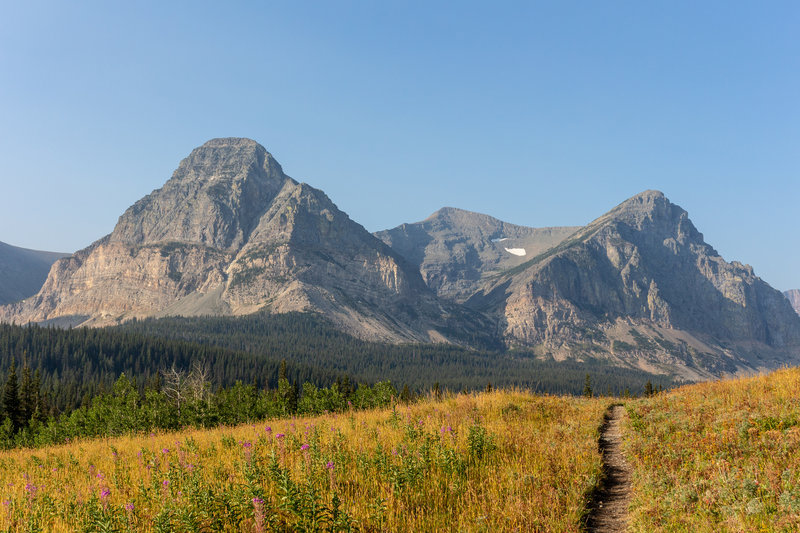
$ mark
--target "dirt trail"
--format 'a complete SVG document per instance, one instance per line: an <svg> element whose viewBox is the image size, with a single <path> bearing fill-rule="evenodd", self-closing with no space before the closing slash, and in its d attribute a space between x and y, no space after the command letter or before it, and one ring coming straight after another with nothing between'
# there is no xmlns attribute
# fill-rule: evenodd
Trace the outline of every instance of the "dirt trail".
<svg viewBox="0 0 800 533"><path fill-rule="evenodd" d="M627 511L630 498L630 465L625 461L621 448L622 439L620 425L622 419L627 415L624 407L618 405L610 408L602 428L599 443L599 448L603 458L604 480L589 504L590 512L587 522L586 532L624 532L627 527Z"/></svg>

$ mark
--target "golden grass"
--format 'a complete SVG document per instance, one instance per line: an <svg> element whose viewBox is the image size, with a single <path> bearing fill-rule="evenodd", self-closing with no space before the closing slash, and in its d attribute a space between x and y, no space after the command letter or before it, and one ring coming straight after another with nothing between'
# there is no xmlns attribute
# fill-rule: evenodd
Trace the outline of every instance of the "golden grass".
<svg viewBox="0 0 800 533"><path fill-rule="evenodd" d="M764 376L706 383L685 387L650 398L627 403L629 418L624 429L626 452L634 469L630 525L633 531L755 531L800 531L800 369L786 369Z"/></svg>
<svg viewBox="0 0 800 533"><path fill-rule="evenodd" d="M461 395L383 410L274 421L236 427L80 442L36 450L16 450L0 454L0 529L15 531L135 530L148 531L184 531L223 530L235 531L310 530L417 531L579 531L587 494L595 485L602 467L597 449L598 431L607 403L602 400L541 396L515 391L499 391L476 395Z"/></svg>

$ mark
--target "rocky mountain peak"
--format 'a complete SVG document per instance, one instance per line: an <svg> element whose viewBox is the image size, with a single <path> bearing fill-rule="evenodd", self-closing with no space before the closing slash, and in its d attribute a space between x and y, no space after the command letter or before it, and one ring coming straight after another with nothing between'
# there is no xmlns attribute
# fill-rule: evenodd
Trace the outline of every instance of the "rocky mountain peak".
<svg viewBox="0 0 800 533"><path fill-rule="evenodd" d="M264 147L252 140L241 138L214 139L195 149L184 159L164 186L138 201L122 215L110 237L111 242L124 242L132 244L152 244L171 241L198 244L221 250L236 249L242 246L263 212L285 183L292 180L286 176L278 163Z"/></svg>
<svg viewBox="0 0 800 533"><path fill-rule="evenodd" d="M704 242L704 238L691 221L687 212L679 206L671 202L662 192L655 190L647 190L626 200L585 227L581 232L588 236L603 228L640 242L646 241L654 245L668 240L681 247L690 243L708 247L709 253L716 255L715 251Z"/></svg>

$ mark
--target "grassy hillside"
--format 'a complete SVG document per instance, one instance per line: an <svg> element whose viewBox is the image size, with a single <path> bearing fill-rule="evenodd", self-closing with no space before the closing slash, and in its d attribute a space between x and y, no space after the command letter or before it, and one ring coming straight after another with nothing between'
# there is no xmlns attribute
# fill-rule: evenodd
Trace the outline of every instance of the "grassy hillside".
<svg viewBox="0 0 800 533"><path fill-rule="evenodd" d="M597 446L598 430L607 401L541 396L518 392L497 392L474 395L464 394L391 409L268 422L237 427L82 442L51 448L0 453L0 529L62 531L91 530L195 531L202 530L257 531L315 530L418 531L579 531L586 495L598 480L601 467Z"/></svg>
<svg viewBox="0 0 800 533"><path fill-rule="evenodd" d="M385 409L266 421L239 426L73 442L64 446L0 452L0 531L207 531L581 531L590 496L602 478L597 442L604 413L614 399L540 396L518 391L497 391L488 393L449 395ZM687 386L647 398L626 400L628 419L623 425L624 449L632 468L630 531L797 531L800 527L800 369L789 369L758 377Z"/></svg>
<svg viewBox="0 0 800 533"><path fill-rule="evenodd" d="M800 531L800 369L786 369L765 376L707 383L683 387L665 394L627 403L629 417L625 432L627 454L634 469L631 526L632 531L690 531L701 532L732 531Z"/></svg>

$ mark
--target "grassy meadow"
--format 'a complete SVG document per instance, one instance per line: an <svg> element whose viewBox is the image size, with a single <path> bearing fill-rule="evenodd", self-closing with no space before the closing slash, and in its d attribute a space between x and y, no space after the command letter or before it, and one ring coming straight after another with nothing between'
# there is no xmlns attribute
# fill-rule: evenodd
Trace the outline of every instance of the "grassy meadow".
<svg viewBox="0 0 800 533"><path fill-rule="evenodd" d="M654 397L626 402L629 416L624 428L625 449L633 469L633 479L630 527L631 531L683 531L700 532L733 531L800 531L800 369L786 369L764 376L712 382L683 387Z"/></svg>
<svg viewBox="0 0 800 533"><path fill-rule="evenodd" d="M458 395L387 409L264 422L234 427L79 441L56 447L14 450L0 453L0 530L16 531L378 531L580 531L586 497L601 475L601 460L597 450L598 431L608 400L539 396L521 392L497 391L491 393Z"/></svg>

